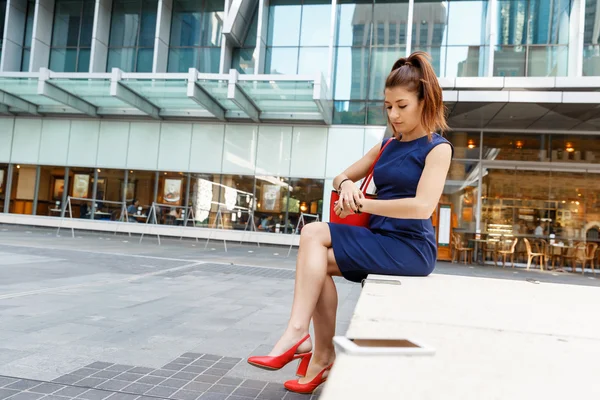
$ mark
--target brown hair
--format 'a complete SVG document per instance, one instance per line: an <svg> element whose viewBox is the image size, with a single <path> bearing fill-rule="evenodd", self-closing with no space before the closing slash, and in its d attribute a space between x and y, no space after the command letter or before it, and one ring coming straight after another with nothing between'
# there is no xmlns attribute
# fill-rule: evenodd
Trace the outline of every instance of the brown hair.
<svg viewBox="0 0 600 400"><path fill-rule="evenodd" d="M394 64L386 80L385 89L401 86L417 93L418 99L424 101L421 122L421 123L428 133L429 138L431 139L431 132L439 130L443 132L449 129L446 120L441 88L434 70L430 62L431 57L426 52L416 51L409 56L398 59ZM392 125L392 130L396 133L393 127Z"/></svg>

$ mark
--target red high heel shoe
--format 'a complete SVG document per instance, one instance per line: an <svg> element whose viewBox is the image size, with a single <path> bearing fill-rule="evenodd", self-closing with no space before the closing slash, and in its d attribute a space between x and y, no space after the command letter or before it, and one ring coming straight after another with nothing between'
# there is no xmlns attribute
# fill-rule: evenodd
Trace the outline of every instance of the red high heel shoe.
<svg viewBox="0 0 600 400"><path fill-rule="evenodd" d="M292 361L296 359L301 359L297 369L296 375L301 377L305 376L309 365L312 354L311 352L307 353L296 353L299 346L307 340L310 336L308 334L296 344L284 353L278 356L253 356L248 359L248 363L257 367L270 370L278 370Z"/></svg>
<svg viewBox="0 0 600 400"><path fill-rule="evenodd" d="M327 380L327 377L323 377L324 373L328 371L332 368L333 364L332 364L320 371L314 379L308 383L302 384L297 380L290 380L285 382L284 385L285 388L290 391L302 394L308 394L312 393L323 383Z"/></svg>

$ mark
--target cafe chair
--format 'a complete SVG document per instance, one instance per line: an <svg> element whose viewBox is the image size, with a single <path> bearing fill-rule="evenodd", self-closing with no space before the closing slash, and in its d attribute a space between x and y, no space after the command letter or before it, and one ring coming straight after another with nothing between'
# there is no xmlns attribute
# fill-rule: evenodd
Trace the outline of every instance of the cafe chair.
<svg viewBox="0 0 600 400"><path fill-rule="evenodd" d="M513 269L514 267L514 263L515 249L518 242L518 238L515 238L512 242L511 246L507 249L499 250L497 250L496 255L498 256L502 256L502 267L504 268L506 263L506 259L510 256L510 258L511 264ZM494 260L496 267L497 265L497 258L495 255Z"/></svg>
<svg viewBox="0 0 600 400"><path fill-rule="evenodd" d="M539 265L541 270L544 270L545 260L545 256L546 258L545 252L537 250L539 251L533 252L532 248L531 244L527 238L523 238L524 241L526 246L527 252L527 270L529 270L532 262L536 257L538 257Z"/></svg>
<svg viewBox="0 0 600 400"><path fill-rule="evenodd" d="M459 234L453 234L454 244L454 254L451 262L460 262L461 254L463 255L464 261L465 264L473 262L473 248L468 247L464 245L461 238Z"/></svg>

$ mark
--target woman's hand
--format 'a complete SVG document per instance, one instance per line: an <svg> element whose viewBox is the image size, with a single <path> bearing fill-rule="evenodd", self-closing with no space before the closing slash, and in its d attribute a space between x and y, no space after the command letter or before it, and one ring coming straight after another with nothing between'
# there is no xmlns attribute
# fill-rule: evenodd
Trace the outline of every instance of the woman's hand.
<svg viewBox="0 0 600 400"><path fill-rule="evenodd" d="M352 181L348 180L342 183L340 192L339 193L339 200L338 204L343 212L348 212L347 216L357 211L361 205L364 198L364 194Z"/></svg>
<svg viewBox="0 0 600 400"><path fill-rule="evenodd" d="M335 203L334 207L334 211L337 216L343 219L350 215L354 214L354 212L347 207L343 210L340 205L340 203L339 201Z"/></svg>

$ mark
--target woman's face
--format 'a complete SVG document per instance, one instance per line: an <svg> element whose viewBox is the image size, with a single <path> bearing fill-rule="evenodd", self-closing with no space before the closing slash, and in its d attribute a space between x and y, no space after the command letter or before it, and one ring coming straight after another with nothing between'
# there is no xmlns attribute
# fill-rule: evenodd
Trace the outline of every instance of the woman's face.
<svg viewBox="0 0 600 400"><path fill-rule="evenodd" d="M421 118L423 102L419 100L416 93L403 87L385 88L385 105L389 121L396 133L402 133L406 134L413 133L423 133L415 131L421 128Z"/></svg>

